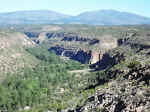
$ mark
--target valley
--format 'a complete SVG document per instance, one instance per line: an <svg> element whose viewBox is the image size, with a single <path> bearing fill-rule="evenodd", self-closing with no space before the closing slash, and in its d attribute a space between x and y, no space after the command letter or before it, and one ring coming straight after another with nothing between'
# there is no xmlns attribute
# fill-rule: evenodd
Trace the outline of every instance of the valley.
<svg viewBox="0 0 150 112"><path fill-rule="evenodd" d="M0 103L0 110L8 112L149 112L150 110L150 42L150 25L144 25L108 26L70 25L47 25L14 25L4 26L0 28ZM64 14L63 17L67 17Z"/></svg>

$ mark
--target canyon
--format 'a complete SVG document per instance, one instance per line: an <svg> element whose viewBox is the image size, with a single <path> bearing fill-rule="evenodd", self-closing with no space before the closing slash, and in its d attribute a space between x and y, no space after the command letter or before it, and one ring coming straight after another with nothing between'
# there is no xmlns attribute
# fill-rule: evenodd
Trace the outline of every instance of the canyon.
<svg viewBox="0 0 150 112"><path fill-rule="evenodd" d="M42 103L45 112L49 111L72 112L125 112L149 112L150 108L150 93L149 89L150 79L150 40L150 26L112 26L114 27L92 26L58 26L54 25L54 27L46 25L40 27L22 26L4 29L0 29L0 74L1 78L0 82L6 87L6 93L15 93L16 96L21 96L16 98L16 110L20 109L25 109L25 107L30 107L27 109L38 109ZM28 101L21 108L19 101L22 102L22 97L19 93L23 91L31 94L24 97L23 101ZM14 97L8 97L13 101L11 109L14 108ZM38 98L39 100L33 101L33 98ZM10 73L11 79L6 75ZM42 93L42 95L37 96L37 93ZM34 102L39 104L34 106ZM0 106L1 111L4 107ZM32 98L28 99L29 95ZM0 97L4 95L1 93ZM7 98L5 96L1 98ZM8 104L4 102L4 105ZM6 82L11 82L10 84ZM28 100L30 100L31 105Z"/></svg>
<svg viewBox="0 0 150 112"><path fill-rule="evenodd" d="M92 39L90 38L80 36L74 33L61 32L57 33L52 32L50 33L44 33L43 39L40 37L41 33L33 32L25 32L26 35L36 43L39 44L43 42L43 40L47 40L52 41L50 40L54 40L56 41L52 43L54 44L48 45L50 46L49 51L53 51L58 55L63 57L67 57L70 59L72 59L80 62L83 64L87 64L96 66L96 65L100 63L105 59L107 60L112 58L108 57L108 54L106 58L106 53L110 50L118 47L119 45L119 40L108 35L104 36L103 39L93 38ZM82 47L80 46L83 45ZM91 47L93 48L90 48Z"/></svg>

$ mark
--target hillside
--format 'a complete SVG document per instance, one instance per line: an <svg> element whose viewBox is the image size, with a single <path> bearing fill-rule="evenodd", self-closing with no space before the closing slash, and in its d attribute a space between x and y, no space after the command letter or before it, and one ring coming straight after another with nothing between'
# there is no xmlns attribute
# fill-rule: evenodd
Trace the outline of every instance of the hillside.
<svg viewBox="0 0 150 112"><path fill-rule="evenodd" d="M0 65L0 72L1 78L6 75L4 74L11 73L17 73L22 71L26 66L31 67L38 63L38 60L37 60L28 53L25 51L24 47L28 47L29 46L31 47L35 45L31 40L27 39L27 37L23 34L18 32L14 32L3 30L1 30L0 33Z"/></svg>
<svg viewBox="0 0 150 112"><path fill-rule="evenodd" d="M0 24L42 24L53 23L54 19L55 20L66 18L70 16L63 14L52 11L44 10L36 10L34 11L22 11L12 12L4 13L0 13Z"/></svg>
<svg viewBox="0 0 150 112"><path fill-rule="evenodd" d="M126 25L131 24L129 25L140 24L149 24L150 22L150 18L142 17L142 16L131 13L125 12L121 12L114 10L101 10L99 11L88 12L82 13L76 17L78 18L78 19L84 23L82 24L87 24L102 25Z"/></svg>
<svg viewBox="0 0 150 112"><path fill-rule="evenodd" d="M103 10L87 12L82 13L76 16L67 15L52 11L46 10L36 10L34 11L21 11L5 13L0 13L0 25L4 25L19 24L79 24L98 25L127 25L146 24L150 24L150 18L141 16L133 13L123 12L118 11L114 10Z"/></svg>

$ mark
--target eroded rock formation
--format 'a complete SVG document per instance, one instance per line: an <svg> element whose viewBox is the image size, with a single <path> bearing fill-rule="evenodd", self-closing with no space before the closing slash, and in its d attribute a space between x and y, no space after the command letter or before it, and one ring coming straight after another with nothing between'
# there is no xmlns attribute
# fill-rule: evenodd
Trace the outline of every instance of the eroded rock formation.
<svg viewBox="0 0 150 112"><path fill-rule="evenodd" d="M104 53L100 51L101 52L98 52L94 51L96 52L92 51L91 55L90 64L94 64L100 61L103 57Z"/></svg>
<svg viewBox="0 0 150 112"><path fill-rule="evenodd" d="M131 86L127 84L123 84L114 90L116 90L117 91L112 90L114 89L114 87L112 87L113 89L104 89L96 92L96 94L88 98L88 99L84 105L83 107L77 108L75 112L88 112L86 111L94 112L98 112L95 110L102 110L102 112L149 112L150 108L150 97L148 96L149 92L149 90L144 89L135 87L131 87ZM126 88L123 87L125 86ZM140 96L142 97L139 97Z"/></svg>
<svg viewBox="0 0 150 112"><path fill-rule="evenodd" d="M72 48L69 49L58 46L54 47L52 47L48 50L50 51L52 51L56 52L56 54L60 56L64 56L69 58L80 62L84 64L86 63L90 63L89 62L91 58L91 51L88 51L80 49L70 49Z"/></svg>
<svg viewBox="0 0 150 112"><path fill-rule="evenodd" d="M96 64L100 64L98 63L102 60L101 64L105 64L105 58L107 62L107 60L106 55L105 55L108 50L113 49L117 47L118 47L118 40L108 35L103 37L103 39L91 38L83 37L75 33L61 32L48 32L50 33L45 32L41 33L33 32L25 32L26 35L30 38L36 43L39 44L43 42L44 40L49 39L47 40L55 39L56 43L54 46L53 44L49 50L55 51L57 55L68 57L71 59L76 60L82 63L87 63L91 65ZM74 49L71 45L72 44L74 44ZM63 44L63 46L58 44L61 43ZM69 47L66 45L70 45L70 46ZM92 48L89 47L93 46L92 47Z"/></svg>

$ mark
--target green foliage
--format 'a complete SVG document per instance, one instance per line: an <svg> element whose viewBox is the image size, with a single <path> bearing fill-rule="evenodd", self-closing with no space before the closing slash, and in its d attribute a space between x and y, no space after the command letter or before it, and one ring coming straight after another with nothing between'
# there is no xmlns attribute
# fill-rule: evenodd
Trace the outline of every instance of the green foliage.
<svg viewBox="0 0 150 112"><path fill-rule="evenodd" d="M76 61L71 60L67 62L66 63L66 69L71 70L78 70L86 68L88 68L88 65L83 65L80 63Z"/></svg>
<svg viewBox="0 0 150 112"><path fill-rule="evenodd" d="M83 91L86 87L92 83L88 79L92 76L88 74L85 76L78 78L73 74L69 74L69 72L68 71L76 69L82 69L86 67L77 62L73 61L64 61L59 58L55 53L48 52L47 50L43 50L42 48L27 48L29 49L25 49L39 60L41 62L32 69L29 67L25 67L23 73L24 74L8 74L7 78L3 80L0 86L0 110L6 111L10 112L19 110L24 111L23 109L27 106L31 107L32 109L36 109L37 112L51 110L53 111L65 109L72 106L77 104L86 97L91 93L89 92L88 92ZM83 85L86 81L87 85ZM79 95L83 93L83 94L82 97ZM84 92L87 94L85 96ZM72 101L74 103L69 103Z"/></svg>
<svg viewBox="0 0 150 112"><path fill-rule="evenodd" d="M134 68L140 65L140 62L138 61L134 58L129 64L128 67L130 68Z"/></svg>
<svg viewBox="0 0 150 112"><path fill-rule="evenodd" d="M61 61L59 57L53 52L49 52L45 49L41 47L35 47L33 48L26 48L26 52L27 51L31 54L33 55L40 60L45 61L43 62L52 63L50 64L55 63L53 64L57 63L60 63Z"/></svg>
<svg viewBox="0 0 150 112"><path fill-rule="evenodd" d="M98 81L99 80L108 80L109 79L109 75L103 71L100 71L96 72L96 73Z"/></svg>
<svg viewBox="0 0 150 112"><path fill-rule="evenodd" d="M37 58L42 61L42 67L44 62L44 65L46 62L46 65L50 65L48 64L52 65L53 64L52 68L53 66L54 68L57 67L59 68L60 66L64 68L62 69L70 70L74 70L86 68L88 67L87 65L83 65L80 63L76 61L71 60L67 61L64 61L59 58L60 57L56 55L55 52L47 52L49 51L42 47L36 47L32 48L26 48L26 50Z"/></svg>
<svg viewBox="0 0 150 112"><path fill-rule="evenodd" d="M103 107L101 108L96 108L96 112L104 112L104 108Z"/></svg>

